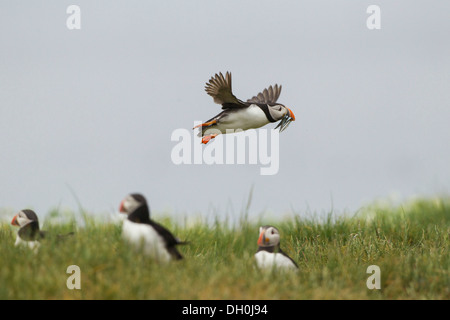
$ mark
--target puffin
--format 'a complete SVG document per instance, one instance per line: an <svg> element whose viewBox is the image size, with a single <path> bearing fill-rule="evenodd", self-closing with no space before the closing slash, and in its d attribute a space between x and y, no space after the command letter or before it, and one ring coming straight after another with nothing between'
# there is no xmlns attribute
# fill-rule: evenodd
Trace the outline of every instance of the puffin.
<svg viewBox="0 0 450 320"><path fill-rule="evenodd" d="M40 244L39 240L45 238L46 232L40 230L38 217L34 211L29 209L25 209L18 212L13 218L11 222L11 225L20 227L19 228L16 239L15 246L22 245L27 245L30 249L35 250L39 249Z"/></svg>
<svg viewBox="0 0 450 320"><path fill-rule="evenodd" d="M274 226L266 225L259 228L258 249L255 255L256 263L258 268L263 269L272 269L274 268L288 270L297 270L298 266L294 260L290 257L281 249L280 244L280 234L278 229Z"/></svg>
<svg viewBox="0 0 450 320"><path fill-rule="evenodd" d="M47 231L40 230L39 224L39 220L37 214L33 210L27 209L23 209L16 214L11 221L11 225L20 227L19 228L16 239L15 246L22 245L28 246L31 249L37 251L40 245L40 240L49 238L49 235ZM65 238L74 234L74 232L70 232L66 234L58 234L57 237L58 240Z"/></svg>
<svg viewBox="0 0 450 320"><path fill-rule="evenodd" d="M181 241L177 238L167 229L150 218L150 210L145 197L141 194L137 193L132 193L125 197L120 204L119 211L127 215L127 218L123 221L122 237L137 249L142 251L145 255L150 257L159 262L167 263L172 260L180 260L184 258L177 249L177 245L187 244L187 242Z"/></svg>
<svg viewBox="0 0 450 320"><path fill-rule="evenodd" d="M207 94L213 97L214 102L222 105L223 111L207 121L194 127L193 129L200 128L199 137L202 137L202 143L206 144L220 134L232 133L240 130L242 131L259 128L270 123L279 122L275 129L280 128L280 133L287 128L291 121L295 121L295 116L291 109L280 103L277 103L282 87L276 84L265 89L245 102L235 97L232 92L231 72L226 72L225 76L220 72L211 78L204 88Z"/></svg>

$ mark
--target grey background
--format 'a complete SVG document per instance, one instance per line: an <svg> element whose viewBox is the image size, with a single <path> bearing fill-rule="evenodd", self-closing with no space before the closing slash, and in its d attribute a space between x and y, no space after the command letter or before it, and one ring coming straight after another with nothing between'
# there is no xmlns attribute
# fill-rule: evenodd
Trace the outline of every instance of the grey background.
<svg viewBox="0 0 450 320"><path fill-rule="evenodd" d="M443 1L369 1L204 1L4 1L0 2L0 148L0 207L6 212L32 207L41 216L53 208L79 210L73 191L83 207L94 214L115 213L125 194L138 191L146 195L154 211L171 215L233 217L239 216L253 186L253 197L249 215L282 217L293 212L300 214L324 214L332 208L337 213L355 210L378 199L405 199L417 195L448 194L450 186L450 90L449 1ZM221 110L204 91L204 83L218 71L232 71L234 95L245 100L275 82L284 86L279 101L293 109L297 119L281 136L279 173L274 176L261 176L257 165L173 165L169 154L176 143L169 140L174 129L181 128L191 129L195 120L207 120ZM371 3L381 6L381 30L368 30L366 9ZM81 30L68 30L66 9L72 3L81 7Z"/></svg>

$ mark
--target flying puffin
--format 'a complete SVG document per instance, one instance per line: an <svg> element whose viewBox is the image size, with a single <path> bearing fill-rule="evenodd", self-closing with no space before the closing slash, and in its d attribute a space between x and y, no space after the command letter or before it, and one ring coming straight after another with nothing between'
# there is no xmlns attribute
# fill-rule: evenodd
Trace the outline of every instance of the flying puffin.
<svg viewBox="0 0 450 320"><path fill-rule="evenodd" d="M19 228L16 239L15 246L21 245L25 245L34 250L40 247L39 240L44 238L46 232L40 230L38 217L34 211L28 209L24 209L17 213L13 218L10 225L18 226Z"/></svg>
<svg viewBox="0 0 450 320"><path fill-rule="evenodd" d="M184 258L177 249L176 246L182 244L186 244L173 236L173 234L161 225L150 219L150 209L144 196L138 193L134 193L129 195L121 202L119 212L127 214L127 218L123 221L122 237L137 248L142 250L144 254L151 257L160 262L167 262L173 260L179 260Z"/></svg>
<svg viewBox="0 0 450 320"><path fill-rule="evenodd" d="M259 230L258 249L255 257L258 268L263 269L270 269L275 268L297 270L298 266L293 259L288 256L285 252L283 252L280 246L280 234L277 228L268 225L266 226L261 226Z"/></svg>
<svg viewBox="0 0 450 320"><path fill-rule="evenodd" d="M287 128L291 121L295 121L295 117L292 111L282 104L276 102L281 92L282 85L270 86L262 92L245 102L240 100L233 95L231 83L231 73L228 71L224 77L222 73L216 74L206 84L205 89L208 94L213 97L215 103L222 105L223 111L206 122L194 127L202 129L197 136L202 137L202 142L204 145L221 133L231 133L237 130L246 130L261 127L269 123L280 121L274 129L280 128L280 133Z"/></svg>

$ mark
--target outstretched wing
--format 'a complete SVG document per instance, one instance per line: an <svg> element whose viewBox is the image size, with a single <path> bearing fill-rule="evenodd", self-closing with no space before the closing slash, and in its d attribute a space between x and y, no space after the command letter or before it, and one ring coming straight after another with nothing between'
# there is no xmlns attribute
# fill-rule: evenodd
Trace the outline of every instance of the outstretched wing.
<svg viewBox="0 0 450 320"><path fill-rule="evenodd" d="M233 95L231 85L231 73L227 71L225 78L222 73L217 74L213 77L206 83L205 90L209 95L213 97L215 103L222 104L222 109L233 108L239 108L248 106L244 102L238 99Z"/></svg>
<svg viewBox="0 0 450 320"><path fill-rule="evenodd" d="M252 98L247 100L247 102L252 103L273 104L275 104L279 97L281 92L282 86L278 86L276 83L274 87L270 86L268 87L270 88L265 89L256 96L252 97Z"/></svg>

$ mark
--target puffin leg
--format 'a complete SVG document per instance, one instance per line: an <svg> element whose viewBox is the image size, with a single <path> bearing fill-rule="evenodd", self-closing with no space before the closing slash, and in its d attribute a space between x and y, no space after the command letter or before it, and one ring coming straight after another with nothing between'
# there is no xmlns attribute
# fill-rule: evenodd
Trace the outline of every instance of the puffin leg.
<svg viewBox="0 0 450 320"><path fill-rule="evenodd" d="M193 129L201 127L205 127L210 126L217 123L217 120L212 120L212 121L200 124L194 127Z"/></svg>
<svg viewBox="0 0 450 320"><path fill-rule="evenodd" d="M210 140L215 138L215 137L219 135L217 134L211 134L209 135L203 136L202 138L202 142L203 144L207 144Z"/></svg>

